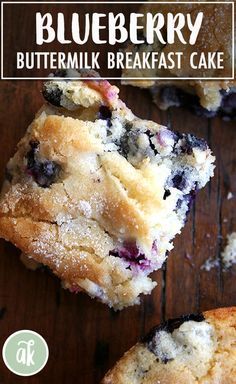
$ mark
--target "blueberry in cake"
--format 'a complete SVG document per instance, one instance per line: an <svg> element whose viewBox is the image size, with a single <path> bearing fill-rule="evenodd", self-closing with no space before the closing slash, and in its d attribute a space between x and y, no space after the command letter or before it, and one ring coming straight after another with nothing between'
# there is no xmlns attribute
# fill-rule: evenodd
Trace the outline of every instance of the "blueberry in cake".
<svg viewBox="0 0 236 384"><path fill-rule="evenodd" d="M195 44L179 45L178 41L173 44L162 44L156 40L153 45L147 44L144 28L144 34L141 39L145 43L136 45L127 44L125 52L144 54L155 52L162 53L166 55L171 52L176 53L183 52L184 57L189 57L192 52L223 52L225 57L224 68L224 73L219 74L217 68L208 69L208 77L217 79L215 80L164 80L146 80L144 78L163 77L190 77L199 76L199 71L197 74L189 69L187 65L183 65L181 70L177 69L166 70L156 68L146 69L127 69L123 70L123 84L130 84L142 88L148 88L152 95L154 101L161 109L165 110L171 107L187 107L195 113L208 118L219 116L225 120L236 119L236 80L222 80L223 77L229 77L232 71L232 30L231 21L232 17L230 7L225 7L215 4L206 7L198 4L198 2L193 2L188 5L188 11L192 14L198 10L204 10L204 16L206 23L203 21L199 35ZM154 14L160 11L164 14L171 11L172 13L184 12L184 9L180 9L177 1L176 4L166 5L152 4L146 4L141 8L140 12L145 14L148 12ZM124 80L129 77L142 77L144 80ZM208 37L207 48L205 40L207 35Z"/></svg>
<svg viewBox="0 0 236 384"><path fill-rule="evenodd" d="M142 341L138 343L127 352L106 375L101 384L216 384L235 384L236 376L236 307L224 308L208 311L200 315L192 315L184 316L178 319L170 320L163 324L153 329Z"/></svg>
<svg viewBox="0 0 236 384"><path fill-rule="evenodd" d="M149 294L156 284L148 276L151 272L160 268L173 246L172 241L184 225L188 211L196 191L204 186L213 174L214 158L205 141L190 134L175 133L156 123L137 118L118 97L118 88L103 80L83 80L84 72L80 72L75 80L69 80L65 77L72 74L63 71L64 80L49 79L44 86L43 93L46 103L39 111L18 146L18 150L7 166L7 175L0 199L0 236L10 241L20 248L24 256L49 267L63 281L63 286L74 292L83 291L116 309L139 303L139 294Z"/></svg>

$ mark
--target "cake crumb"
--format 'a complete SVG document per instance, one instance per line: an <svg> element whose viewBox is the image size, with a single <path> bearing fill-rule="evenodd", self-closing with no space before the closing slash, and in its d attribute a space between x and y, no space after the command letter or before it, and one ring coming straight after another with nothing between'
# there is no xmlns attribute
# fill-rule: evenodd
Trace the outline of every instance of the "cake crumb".
<svg viewBox="0 0 236 384"><path fill-rule="evenodd" d="M201 270L205 270L205 271L209 272L211 269L216 268L220 266L220 263L218 259L208 258L201 267Z"/></svg>
<svg viewBox="0 0 236 384"><path fill-rule="evenodd" d="M236 263L236 232L233 232L227 236L227 244L224 250L221 254L223 263L226 269L230 267L234 264Z"/></svg>

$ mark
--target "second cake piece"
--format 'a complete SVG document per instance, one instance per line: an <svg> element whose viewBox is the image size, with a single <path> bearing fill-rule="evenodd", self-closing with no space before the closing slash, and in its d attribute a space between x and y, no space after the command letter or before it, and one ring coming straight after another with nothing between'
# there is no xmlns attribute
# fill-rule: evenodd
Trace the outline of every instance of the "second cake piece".
<svg viewBox="0 0 236 384"><path fill-rule="evenodd" d="M192 314L169 320L152 329L149 334L145 337L127 352L106 375L101 384L236 384L236 307L213 309L197 315Z"/></svg>
<svg viewBox="0 0 236 384"><path fill-rule="evenodd" d="M213 174L214 158L205 141L190 134L175 133L156 123L137 118L118 97L118 89L105 81L86 81L81 77L72 81L67 80L64 72L65 80L59 81L53 78L45 84L43 94L47 102L38 113L18 146L18 151L7 165L7 179L4 186L0 203L0 236L12 242L31 258L47 266L62 279L64 286L74 292L83 291L116 309L139 303L139 295L150 293L156 284L147 276L153 271L161 268L168 252L173 248L172 241L184 225L190 204L196 191L204 186Z"/></svg>

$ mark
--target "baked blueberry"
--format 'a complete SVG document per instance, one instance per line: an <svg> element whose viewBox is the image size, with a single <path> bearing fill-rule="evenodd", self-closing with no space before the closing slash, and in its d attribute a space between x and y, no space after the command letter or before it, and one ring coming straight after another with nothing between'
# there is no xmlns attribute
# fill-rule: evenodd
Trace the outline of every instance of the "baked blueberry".
<svg viewBox="0 0 236 384"><path fill-rule="evenodd" d="M54 106L59 107L61 106L61 100L62 94L63 94L61 89L59 89L56 85L54 88L49 90L48 88L44 87L42 93L45 100Z"/></svg>
<svg viewBox="0 0 236 384"><path fill-rule="evenodd" d="M39 186L45 188L50 187L50 185L54 183L57 179L59 175L61 169L60 165L53 161L47 160L39 160L37 155L39 151L39 147L40 143L37 141L30 141L30 145L31 147L30 151L26 154L27 162L27 173L32 176Z"/></svg>
<svg viewBox="0 0 236 384"><path fill-rule="evenodd" d="M182 172L177 174L173 177L172 181L173 187L179 189L179 190L183 190L185 189L187 184L187 180L185 176L185 174L186 173Z"/></svg>

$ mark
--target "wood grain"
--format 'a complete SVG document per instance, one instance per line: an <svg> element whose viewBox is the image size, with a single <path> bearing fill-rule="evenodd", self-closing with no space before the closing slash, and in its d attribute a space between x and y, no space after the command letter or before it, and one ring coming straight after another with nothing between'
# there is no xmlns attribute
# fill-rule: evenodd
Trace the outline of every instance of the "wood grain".
<svg viewBox="0 0 236 384"><path fill-rule="evenodd" d="M24 267L19 260L19 251L4 241L0 241L0 349L8 336L16 330L28 328L40 332L48 342L50 353L48 364L41 373L29 378L16 377L0 361L0 384L40 384L44 383L57 384L97 384L104 374L129 347L152 326L165 318L178 316L184 313L196 312L220 306L227 306L236 304L235 268L223 272L220 254L225 244L226 235L236 229L236 218L235 214L236 202L236 130L235 123L215 119L211 121L194 116L186 110L173 110L167 113L160 112L152 102L148 92L130 87L121 86L121 97L134 112L141 117L155 120L164 124L175 130L191 132L207 139L217 158L217 165L215 176L205 189L200 191L183 232L175 241L175 249L171 253L165 267L153 275L159 284L151 295L142 299L141 305L126 309L121 312L115 312L83 294L75 295L62 289L58 280L46 271L31 272ZM1 124L0 159L0 176L2 181L6 162L14 152L16 145L42 102L40 91L41 83L37 81L0 81L0 120ZM201 267L209 257L220 259L220 267L213 269L209 272L204 271ZM227 201L227 195L230 190L235 197Z"/></svg>

